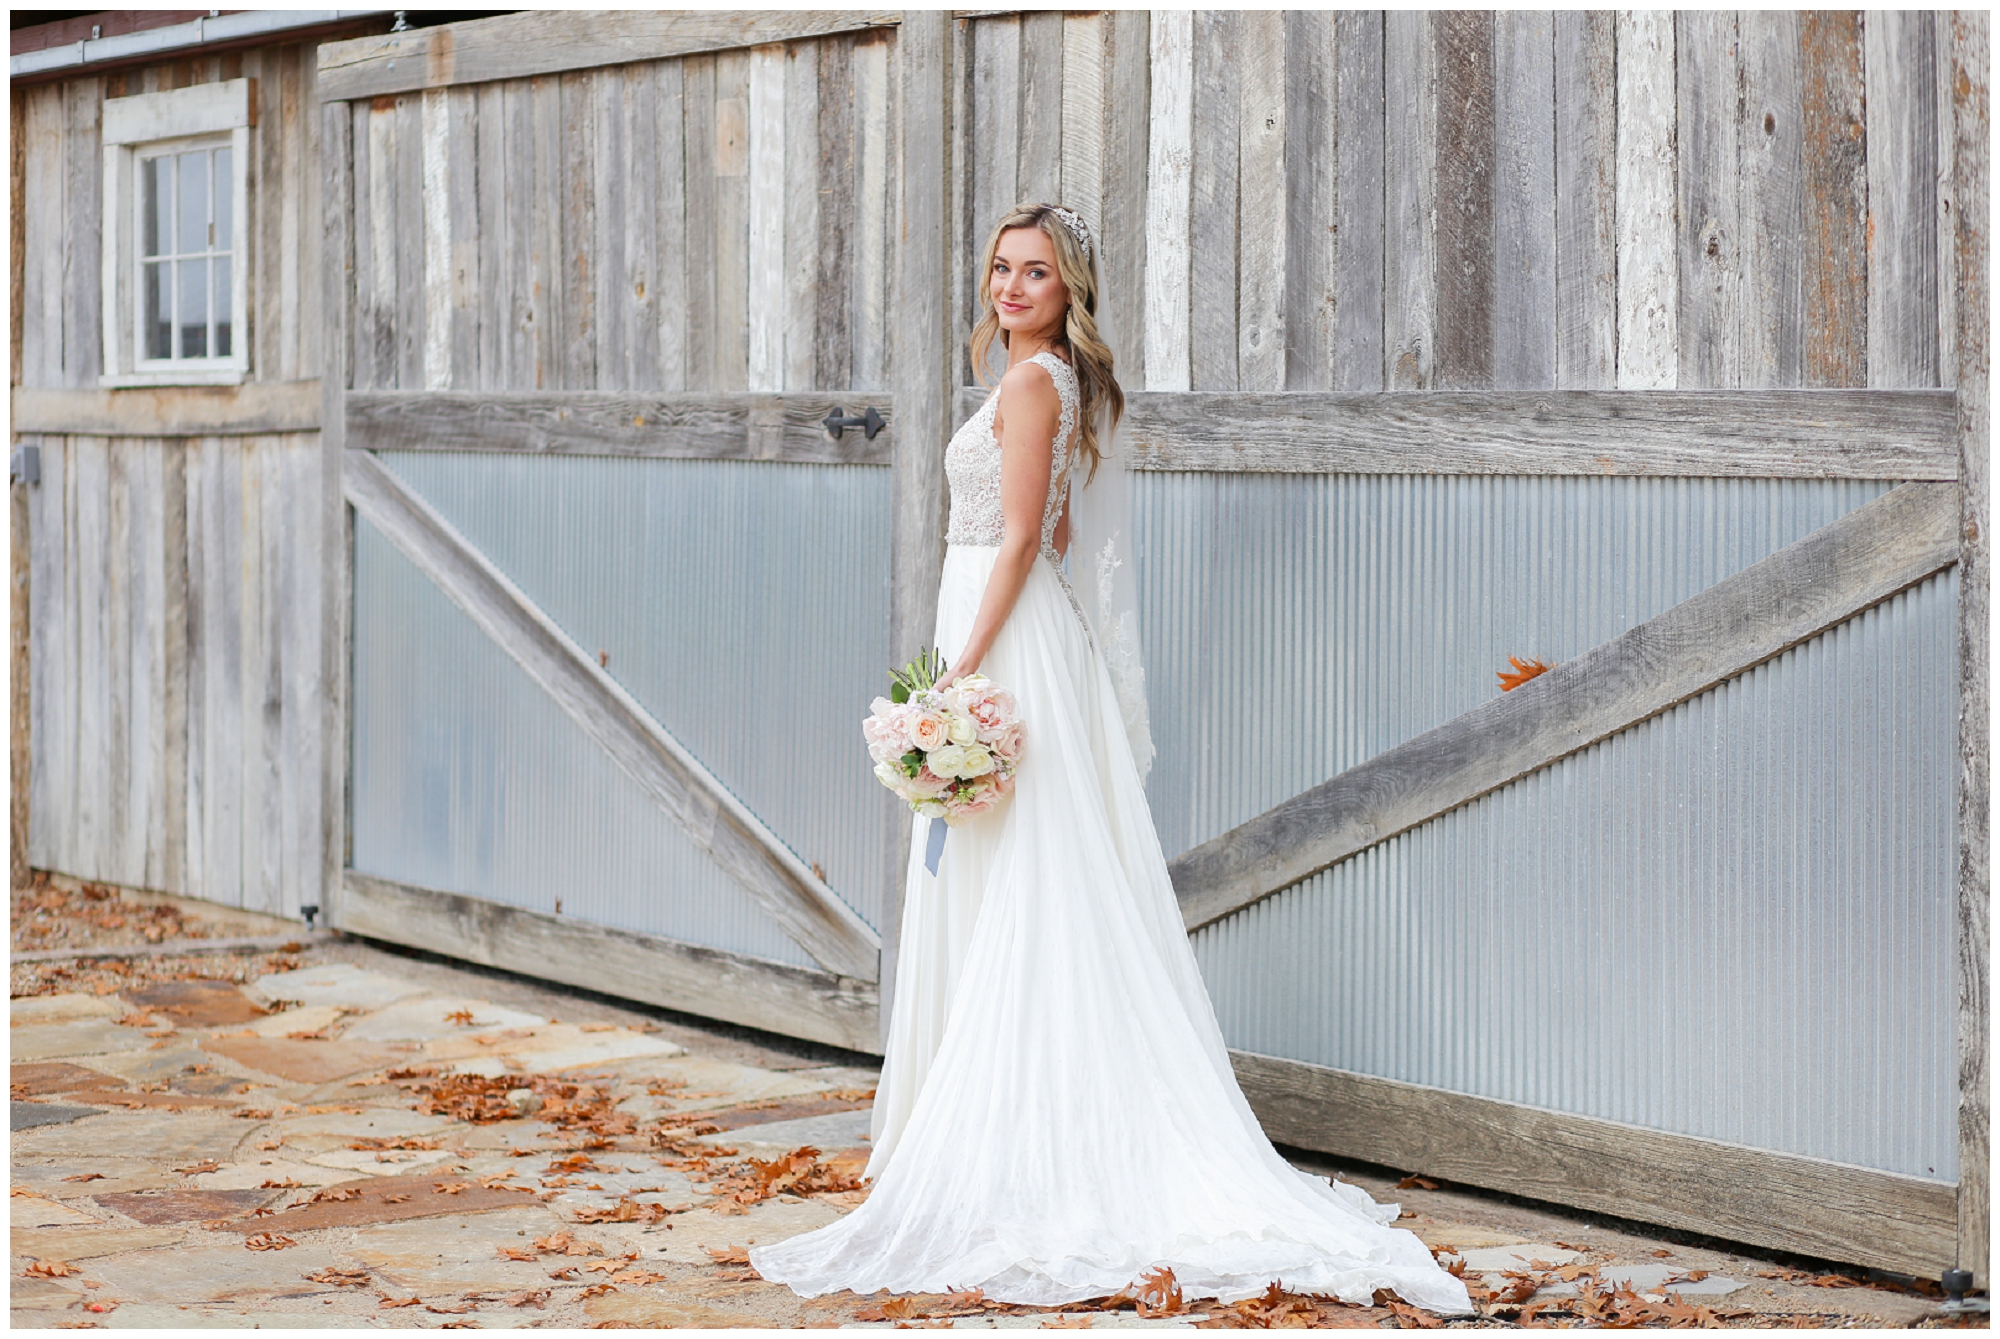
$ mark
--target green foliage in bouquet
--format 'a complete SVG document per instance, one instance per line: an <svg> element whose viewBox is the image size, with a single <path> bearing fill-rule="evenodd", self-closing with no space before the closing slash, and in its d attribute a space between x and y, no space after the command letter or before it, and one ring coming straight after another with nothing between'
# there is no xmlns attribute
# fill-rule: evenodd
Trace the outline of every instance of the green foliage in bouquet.
<svg viewBox="0 0 2000 1339"><path fill-rule="evenodd" d="M892 682L890 700L899 705L907 703L913 695L933 689L937 683L948 671L948 667L939 650L935 648L924 652L901 668L888 671Z"/></svg>

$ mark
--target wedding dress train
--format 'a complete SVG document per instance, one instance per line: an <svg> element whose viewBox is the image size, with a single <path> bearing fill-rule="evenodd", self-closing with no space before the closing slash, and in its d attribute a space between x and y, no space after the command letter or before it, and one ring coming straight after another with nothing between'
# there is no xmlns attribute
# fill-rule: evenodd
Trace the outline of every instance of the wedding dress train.
<svg viewBox="0 0 2000 1339"><path fill-rule="evenodd" d="M1269 1283L1366 1304L1378 1287L1440 1312L1470 1311L1465 1287L1359 1188L1301 1173L1276 1154L1242 1095L1189 945L1104 661L1048 542L1069 481L1059 467L1045 515L1043 553L980 670L1016 696L1029 736L1011 801L952 829L936 878L922 864L926 820L916 819L887 1052L875 1107L870 1197L829 1227L750 1251L759 1274L809 1296L835 1291L941 1292L974 1286L1001 1301L1051 1306L1116 1292L1158 1265L1171 1267L1185 1295L1233 1300L1261 1293ZM937 616L937 642L949 660L965 644L998 551L998 455L992 399L956 433L947 455L953 510ZM1074 372L1053 353L1040 355L1064 402L1059 442L1069 443L1077 409Z"/></svg>

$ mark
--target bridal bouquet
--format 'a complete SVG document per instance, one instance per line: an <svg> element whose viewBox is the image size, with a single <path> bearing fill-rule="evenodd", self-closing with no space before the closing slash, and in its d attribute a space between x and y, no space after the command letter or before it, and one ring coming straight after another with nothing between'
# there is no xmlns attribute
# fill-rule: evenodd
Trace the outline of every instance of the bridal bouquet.
<svg viewBox="0 0 2000 1339"><path fill-rule="evenodd" d="M891 673L891 697L875 699L863 729L878 779L918 814L950 823L991 810L1011 789L1024 744L1024 731L1013 696L977 673L943 689L936 684L947 668L934 651Z"/></svg>

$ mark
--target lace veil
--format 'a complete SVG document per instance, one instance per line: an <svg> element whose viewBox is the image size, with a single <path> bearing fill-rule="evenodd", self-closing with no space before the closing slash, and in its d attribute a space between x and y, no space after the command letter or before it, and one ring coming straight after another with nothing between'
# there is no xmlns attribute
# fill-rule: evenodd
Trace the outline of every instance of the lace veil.
<svg viewBox="0 0 2000 1339"><path fill-rule="evenodd" d="M1135 541L1131 523L1130 480L1131 448L1122 424L1113 428L1108 407L1099 407L1097 428L1102 460L1094 478L1083 488L1072 482L1070 564L1073 584L1091 619L1119 701L1134 761L1142 782L1148 775L1155 753L1150 730L1139 622ZM1103 241L1099 238L1094 259L1100 284L1094 316L1101 339L1118 355L1120 332L1114 318L1115 296L1104 290Z"/></svg>

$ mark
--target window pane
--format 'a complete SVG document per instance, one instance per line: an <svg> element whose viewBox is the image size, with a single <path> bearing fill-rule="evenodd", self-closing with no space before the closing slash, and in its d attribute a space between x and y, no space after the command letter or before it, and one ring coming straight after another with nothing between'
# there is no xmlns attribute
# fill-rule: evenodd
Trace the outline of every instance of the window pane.
<svg viewBox="0 0 2000 1339"><path fill-rule="evenodd" d="M163 254L172 235L172 157L163 156L141 161L139 166L141 201L141 254L148 256Z"/></svg>
<svg viewBox="0 0 2000 1339"><path fill-rule="evenodd" d="M141 271L143 356L148 359L172 358L171 275L167 263L142 264Z"/></svg>
<svg viewBox="0 0 2000 1339"><path fill-rule="evenodd" d="M232 352L232 321L233 304L231 286L231 261L224 255L211 263L214 277L213 307L215 314L214 356L227 358ZM226 180L219 171L219 178Z"/></svg>
<svg viewBox="0 0 2000 1339"><path fill-rule="evenodd" d="M178 251L183 254L204 252L208 249L209 201L208 178L208 153L204 151L177 154L180 182Z"/></svg>
<svg viewBox="0 0 2000 1339"><path fill-rule="evenodd" d="M226 147L215 150L213 160L213 177L215 184L215 215L216 223L213 249L221 251L233 250L232 235L233 213L233 177L231 167L232 150Z"/></svg>
<svg viewBox="0 0 2000 1339"><path fill-rule="evenodd" d="M179 294L180 358L199 358L208 356L207 322L208 318L207 285L209 263L205 260L179 261Z"/></svg>

